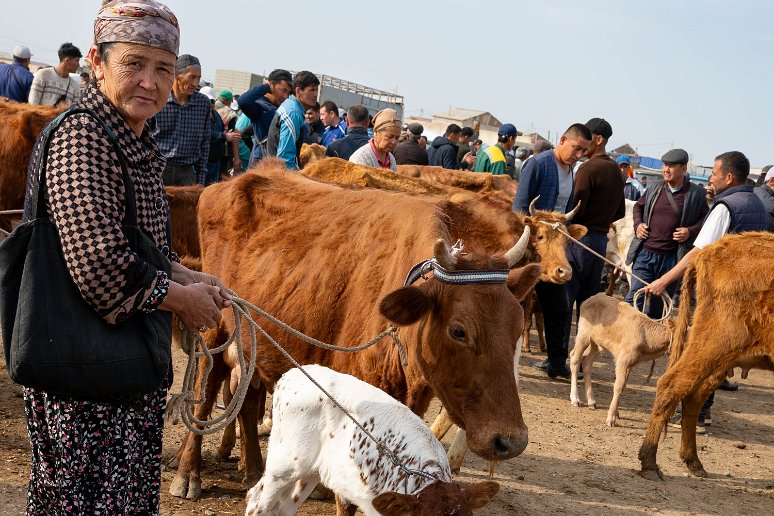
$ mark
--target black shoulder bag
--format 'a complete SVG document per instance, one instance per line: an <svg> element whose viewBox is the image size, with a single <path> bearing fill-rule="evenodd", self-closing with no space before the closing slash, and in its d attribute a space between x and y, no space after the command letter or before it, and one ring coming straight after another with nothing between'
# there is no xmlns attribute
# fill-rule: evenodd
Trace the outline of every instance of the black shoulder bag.
<svg viewBox="0 0 774 516"><path fill-rule="evenodd" d="M57 228L47 216L44 198L47 160L51 136L64 118L76 114L85 113L98 120L106 133L119 159L125 193L124 236L133 251L158 270L171 271L170 263L150 238L137 225L135 194L117 138L101 118L90 109L78 108L63 112L43 130L32 174L32 219L15 229L0 245L0 319L6 362L10 377L17 383L60 395L95 400L150 393L159 388L171 368L171 313L158 310L148 313L137 313L118 325L110 325L83 299L66 266Z"/></svg>

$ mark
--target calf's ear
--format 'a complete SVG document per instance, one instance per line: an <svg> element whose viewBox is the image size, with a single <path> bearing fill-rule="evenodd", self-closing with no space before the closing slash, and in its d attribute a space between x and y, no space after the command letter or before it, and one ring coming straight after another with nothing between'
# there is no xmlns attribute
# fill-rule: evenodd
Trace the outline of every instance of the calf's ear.
<svg viewBox="0 0 774 516"><path fill-rule="evenodd" d="M463 488L463 492L472 510L476 510L484 507L495 497L500 487L499 483L491 481L485 481Z"/></svg>
<svg viewBox="0 0 774 516"><path fill-rule="evenodd" d="M412 324L421 318L432 307L432 299L424 290L418 287L409 286L400 288L384 297L380 304L380 313L390 321L402 326L408 325Z"/></svg>
<svg viewBox="0 0 774 516"><path fill-rule="evenodd" d="M573 224L567 227L568 232L574 239L579 239L586 235L588 231L586 227L582 225L578 224Z"/></svg>
<svg viewBox="0 0 774 516"><path fill-rule="evenodd" d="M398 516L411 515L418 502L416 496L412 495L402 494L394 492L386 492L375 497L372 504L379 513L386 516Z"/></svg>
<svg viewBox="0 0 774 516"><path fill-rule="evenodd" d="M520 268L511 270L508 275L507 282L507 287L520 302L531 291L537 282L541 274L542 268L539 264L529 264Z"/></svg>

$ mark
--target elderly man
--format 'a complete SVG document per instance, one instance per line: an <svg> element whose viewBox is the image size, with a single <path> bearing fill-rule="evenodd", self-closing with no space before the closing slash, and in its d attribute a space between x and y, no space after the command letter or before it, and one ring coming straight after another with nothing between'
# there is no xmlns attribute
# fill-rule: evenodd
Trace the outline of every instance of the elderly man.
<svg viewBox="0 0 774 516"><path fill-rule="evenodd" d="M267 155L282 158L289 170L300 170L300 165L298 159L302 145L307 141L310 130L309 125L305 123L305 111L317 102L320 81L312 72L303 71L297 73L293 80L293 94L278 108L270 125L267 140Z"/></svg>
<svg viewBox="0 0 774 516"><path fill-rule="evenodd" d="M325 127L322 137L321 144L326 147L335 141L344 137L347 133L347 125L345 121L340 118L338 108L334 102L329 100L320 105L319 111L320 119Z"/></svg>
<svg viewBox="0 0 774 516"><path fill-rule="evenodd" d="M408 124L407 133L407 139L396 146L394 151L394 155L397 165L411 164L416 165L428 165L428 154L424 147L420 146L419 141L425 128L421 124L417 123Z"/></svg>
<svg viewBox="0 0 774 516"><path fill-rule="evenodd" d="M691 249L709 209L706 202L704 189L689 182L685 176L687 171L688 153L682 149L672 149L662 156L662 172L664 180L653 183L635 205L633 211L633 219L635 235L627 255L627 264L632 264L632 273L649 282L658 278L674 267L677 262ZM650 302L649 317L661 317L662 300L654 297ZM645 285L633 277L631 288L625 300L632 305L635 293ZM668 294L672 297L676 288L676 284L668 288ZM639 298L638 308L642 309L644 296Z"/></svg>
<svg viewBox="0 0 774 516"><path fill-rule="evenodd" d="M368 128L370 119L368 109L362 105L356 105L349 108L347 115L348 134L343 138L332 142L326 149L325 156L330 157L337 157L345 160L349 160L353 153L368 143L369 139Z"/></svg>
<svg viewBox="0 0 774 516"><path fill-rule="evenodd" d="M473 169L474 172L487 172L496 175L501 175L506 174L507 168L507 163L505 153L514 147L516 136L521 134L513 124L507 123L502 125L498 131L498 142L493 146L488 147L478 154Z"/></svg>
<svg viewBox="0 0 774 516"><path fill-rule="evenodd" d="M177 58L175 66L175 75L172 90L164 107L150 123L152 133L161 152L166 157L166 165L162 176L164 184L168 186L183 186L197 183L204 184L207 172L207 163L209 155L211 118L212 107L209 99L197 91L201 77L201 67L199 59L192 55L184 54Z"/></svg>
<svg viewBox="0 0 774 516"><path fill-rule="evenodd" d="M17 45L13 51L13 62L9 64L0 64L0 96L19 102L27 102L33 78L33 74L29 70L29 62L32 55L28 47L21 45Z"/></svg>
<svg viewBox="0 0 774 516"><path fill-rule="evenodd" d="M376 168L382 168L397 171L395 158L392 153L396 146L401 133L401 122L394 109L385 109L378 112L373 118L374 136L368 143L353 153L349 160L351 162L365 165Z"/></svg>
<svg viewBox="0 0 774 516"><path fill-rule="evenodd" d="M770 167L768 171L763 175L764 181L762 185L754 189L754 193L760 198L763 203L765 208L769 215L769 221L770 227L769 231L774 231L774 168Z"/></svg>
<svg viewBox="0 0 774 516"><path fill-rule="evenodd" d="M70 73L75 73L79 67L82 56L81 51L71 43L63 43L58 50L59 63L53 67L41 68L34 75L29 94L29 103L39 105L56 105L63 102L69 104L76 102L80 96L80 87L77 81L70 77Z"/></svg>
<svg viewBox="0 0 774 516"><path fill-rule="evenodd" d="M289 71L277 69L270 73L264 83L253 88L240 96L239 101L240 110L250 119L252 127L252 135L253 143L250 163L253 163L263 157L266 147L269 128L278 108L291 95L293 79Z"/></svg>

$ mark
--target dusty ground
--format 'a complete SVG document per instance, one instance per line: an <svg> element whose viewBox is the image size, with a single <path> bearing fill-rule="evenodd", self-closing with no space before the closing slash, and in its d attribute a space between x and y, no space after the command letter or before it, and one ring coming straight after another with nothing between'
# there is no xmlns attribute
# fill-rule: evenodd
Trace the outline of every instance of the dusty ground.
<svg viewBox="0 0 774 516"><path fill-rule="evenodd" d="M654 383L643 385L648 366L642 365L632 373L630 385L622 398L620 428L605 427L606 408L611 398L614 375L608 356L602 356L595 368L597 410L573 408L569 402L569 382L550 380L530 365L544 356L540 353L521 357L521 398L524 417L530 429L530 443L524 454L498 466L496 477L503 487L495 500L480 514L640 514L649 512L671 514L772 514L774 499L774 375L755 370L736 393L718 392L713 410L713 425L708 435L698 437L701 458L711 477L704 479L689 477L677 457L679 431L671 430L660 449L659 461L667 480L653 483L638 476L636 455L643 436L654 393ZM21 399L6 374L0 358L0 515L23 514L28 468L28 446ZM214 454L218 439L211 437L205 440L202 500L194 501L176 499L167 493L174 471L163 472L162 515L225 514L244 514L244 487L234 461L218 462ZM486 478L487 463L469 454L458 479L462 482L475 482ZM183 427L168 426L165 436L165 456L172 456L183 437ZM298 513L304 515L336 514L332 503L308 501ZM176 390L184 367L184 355L177 353L177 379ZM430 421L440 409L436 401L427 415ZM664 359L657 364L656 375L664 369Z"/></svg>

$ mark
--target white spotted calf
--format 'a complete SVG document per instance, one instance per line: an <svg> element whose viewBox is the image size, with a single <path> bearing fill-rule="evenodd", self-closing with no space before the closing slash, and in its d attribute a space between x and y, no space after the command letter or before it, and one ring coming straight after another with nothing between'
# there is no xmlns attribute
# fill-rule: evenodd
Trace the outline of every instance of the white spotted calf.
<svg viewBox="0 0 774 516"><path fill-rule="evenodd" d="M668 350L673 323L671 319L662 324L652 320L627 303L599 293L582 303L575 345L570 355L570 366L572 371L570 400L572 405L577 407L582 406L578 396L577 374L582 361L587 403L589 407L596 408L596 402L593 396L591 371L594 359L603 348L614 356L616 369L616 377L613 396L606 420L608 426L616 426L618 415L618 406L620 397L632 368L640 363L653 360L664 355Z"/></svg>
<svg viewBox="0 0 774 516"><path fill-rule="evenodd" d="M303 368L371 433L398 456L407 467L431 475L435 481L414 474L406 475L384 454L379 452L375 444L298 369L292 369L285 373L276 385L273 397L273 427L270 434L265 472L260 482L248 492L246 515L293 515L319 482L324 484L340 498L359 507L365 515L402 515L411 514L434 515L468 515L487 504L497 493L500 485L495 482L482 482L472 486L463 487L453 482L444 449L423 420L386 393L352 376L339 373L318 365L310 365Z"/></svg>

